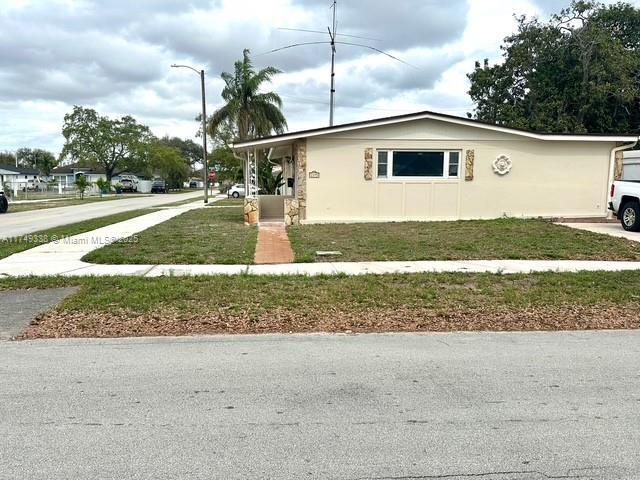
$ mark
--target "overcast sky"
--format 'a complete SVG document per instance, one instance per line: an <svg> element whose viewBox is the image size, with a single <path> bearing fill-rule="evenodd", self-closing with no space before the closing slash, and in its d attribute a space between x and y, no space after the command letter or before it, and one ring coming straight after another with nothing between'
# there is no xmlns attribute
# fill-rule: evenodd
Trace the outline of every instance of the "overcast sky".
<svg viewBox="0 0 640 480"><path fill-rule="evenodd" d="M149 126L157 136L166 134L192 138L198 127L193 120L200 108L199 79L193 71L170 69L171 63L183 63L206 69L209 113L220 105L221 71L230 71L245 47L252 50L256 67L274 65L283 71L271 86L282 96L290 130L328 125L330 46L305 46L268 54L263 53L292 43L324 41L328 35L286 31L278 28L325 30L330 23L330 0L0 0L0 151L28 147L49 149L58 153L63 143L61 128L63 117L75 105L90 106L112 117L130 114ZM503 38L515 29L514 13L546 17L569 1L548 0L338 0L338 33L368 37L370 41L343 36L342 41L366 44L390 52L413 66L409 66L361 47L338 45L336 71L336 124L427 109L461 116L471 109L466 74L473 70L475 60L500 58L499 47Z"/></svg>

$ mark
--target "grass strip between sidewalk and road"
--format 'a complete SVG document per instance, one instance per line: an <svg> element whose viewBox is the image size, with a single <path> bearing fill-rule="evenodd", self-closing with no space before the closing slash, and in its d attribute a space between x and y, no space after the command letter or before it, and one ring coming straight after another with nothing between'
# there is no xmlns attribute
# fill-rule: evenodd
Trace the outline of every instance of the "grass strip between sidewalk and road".
<svg viewBox="0 0 640 480"><path fill-rule="evenodd" d="M535 273L527 275L472 274L468 273L305 277L301 276L270 277L252 276L180 277L143 278L135 277L68 278L57 277L0 279L0 289L41 288L76 285L81 288L52 311L42 314L26 332L23 338L62 337L116 337L121 336L311 332L350 332L521 330L563 330L640 328L640 275L636 272L583 272L579 273Z"/></svg>
<svg viewBox="0 0 640 480"><path fill-rule="evenodd" d="M66 225L50 229L35 232L5 239L0 239L0 259L5 258L15 253L21 252L52 241L86 232L153 212L156 210L148 209L140 209L115 214Z"/></svg>
<svg viewBox="0 0 640 480"><path fill-rule="evenodd" d="M137 241L133 243L115 243L89 253L82 259L87 262L105 264L249 264L253 262L257 237L257 226L244 226L242 206L225 208L202 208L188 211L167 221L152 227L137 234Z"/></svg>
<svg viewBox="0 0 640 480"><path fill-rule="evenodd" d="M583 260L640 260L640 243L616 237L573 229L538 219L522 219L504 218L493 220L467 220L463 221L333 224L300 225L288 228L288 233L297 262L348 261L472 260L489 259L560 259ZM316 251L340 251L342 256L316 257Z"/></svg>

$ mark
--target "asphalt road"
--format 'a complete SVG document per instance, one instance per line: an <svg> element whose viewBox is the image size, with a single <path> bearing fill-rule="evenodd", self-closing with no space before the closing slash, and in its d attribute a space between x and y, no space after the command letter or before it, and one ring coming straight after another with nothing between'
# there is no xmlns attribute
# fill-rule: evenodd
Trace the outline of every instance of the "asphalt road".
<svg viewBox="0 0 640 480"><path fill-rule="evenodd" d="M159 194L101 202L95 202L82 205L77 205L5 214L0 215L0 239L23 235L64 225L132 210L147 208L175 202L191 198L202 198L203 191L195 191L182 194Z"/></svg>
<svg viewBox="0 0 640 480"><path fill-rule="evenodd" d="M0 478L59 479L431 479L640 479L640 332L603 333L535 333L327 336L256 336L151 339L67 340L0 343Z"/></svg>

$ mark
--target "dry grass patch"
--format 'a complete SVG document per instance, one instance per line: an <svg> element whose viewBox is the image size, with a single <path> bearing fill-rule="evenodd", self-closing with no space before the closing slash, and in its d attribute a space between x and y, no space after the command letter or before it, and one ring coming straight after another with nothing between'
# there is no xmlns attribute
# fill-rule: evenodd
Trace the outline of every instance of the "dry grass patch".
<svg viewBox="0 0 640 480"><path fill-rule="evenodd" d="M353 277L257 277L253 276L132 278L127 277L30 279L0 280L0 288L47 287L65 285L80 285L80 291L64 300L56 309L41 316L27 332L25 338L54 337L100 337L154 335L183 335L211 333L324 332L450 331L465 330L569 330L623 328L639 328L640 274L636 272L586 273L540 273L528 275L445 274L373 275Z"/></svg>

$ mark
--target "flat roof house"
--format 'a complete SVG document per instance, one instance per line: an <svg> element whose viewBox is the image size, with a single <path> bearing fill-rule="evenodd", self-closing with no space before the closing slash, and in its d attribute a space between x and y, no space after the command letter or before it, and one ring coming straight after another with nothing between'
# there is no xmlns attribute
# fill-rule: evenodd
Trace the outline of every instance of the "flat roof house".
<svg viewBox="0 0 640 480"><path fill-rule="evenodd" d="M0 186L7 188L7 191L14 191L18 189L34 188L39 185L41 181L39 173L36 169L19 166L7 165L0 165Z"/></svg>
<svg viewBox="0 0 640 480"><path fill-rule="evenodd" d="M91 184L95 184L96 181L101 178L106 179L105 170L101 167L84 166L77 163L59 166L53 169L50 176L56 180L62 190L75 190L75 182L79 175L84 175ZM91 188L96 191L97 187L94 186Z"/></svg>
<svg viewBox="0 0 640 480"><path fill-rule="evenodd" d="M288 223L484 219L506 216L525 217L606 217L610 182L621 176L623 150L631 148L640 138L636 135L545 134L498 126L464 118L428 112L411 114L291 133L236 143L233 149L248 156L246 187L257 182L255 159L266 149L270 160L281 163L285 184L279 197L250 197L245 200L245 222L252 223L267 219L282 218Z"/></svg>

